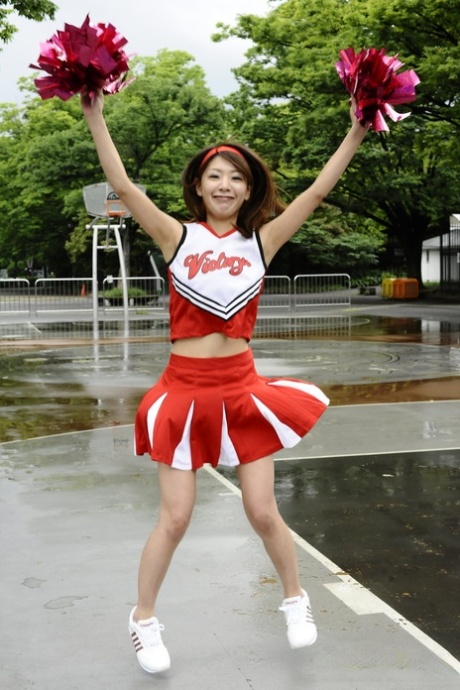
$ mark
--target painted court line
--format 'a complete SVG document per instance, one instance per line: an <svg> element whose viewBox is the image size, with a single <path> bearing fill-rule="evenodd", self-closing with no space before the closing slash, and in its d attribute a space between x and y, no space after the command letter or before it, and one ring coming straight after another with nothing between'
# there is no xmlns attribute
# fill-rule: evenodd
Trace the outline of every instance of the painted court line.
<svg viewBox="0 0 460 690"><path fill-rule="evenodd" d="M296 533L291 530L295 543L338 578L339 582L322 585L358 615L368 615L376 613L384 614L460 675L460 661L440 645L363 586L359 582L343 571L332 561ZM59 434L52 434L28 439L8 441L0 444L0 447L31 441L57 437L84 434L97 431L102 433L117 429L132 429L132 424L110 427L93 430L81 430ZM241 491L231 482L210 466L205 465L203 469L225 486L230 494L241 497ZM360 453L359 456L372 455L385 455L390 453L429 452L436 452L436 449L429 449L425 448L418 451L411 450L374 453ZM301 459L300 458L279 458L277 462ZM458 450L458 446L454 448L439 448L438 451ZM328 458L333 457L344 457L344 453L339 456L323 456ZM322 456L309 456L308 460Z"/></svg>
<svg viewBox="0 0 460 690"><path fill-rule="evenodd" d="M378 613L384 614L456 672L460 675L460 661L417 627L352 577L343 571L332 561L292 530L291 530L295 543L339 579L337 583L324 584L323 586L358 615L368 615ZM204 466L203 469L229 489L229 491L241 498L241 491L226 478L221 475L211 466Z"/></svg>
<svg viewBox="0 0 460 690"><path fill-rule="evenodd" d="M402 449L367 452L343 452L339 454L316 455L312 454L307 454L308 450L296 456L288 457L279 457L275 458L275 462L280 462L304 460L310 460L336 458L365 457L370 457L390 455L409 454L416 453L420 454L453 451L459 451L460 447L457 445L452 447L441 447L413 449Z"/></svg>
<svg viewBox="0 0 460 690"><path fill-rule="evenodd" d="M362 409L380 407L394 407L394 408L406 406L425 406L430 407L434 406L447 405L451 406L455 403L459 403L458 399L447 399L445 400L421 400L392 402L376 402L352 404L344 404L334 405L328 408L330 410L328 411L346 409ZM447 374L443 376L439 379L451 378L455 377L455 374ZM428 383L433 379L427 378L421 379L421 381ZM406 381L406 379L401 379L393 383L400 383ZM362 384L367 386L367 383Z"/></svg>

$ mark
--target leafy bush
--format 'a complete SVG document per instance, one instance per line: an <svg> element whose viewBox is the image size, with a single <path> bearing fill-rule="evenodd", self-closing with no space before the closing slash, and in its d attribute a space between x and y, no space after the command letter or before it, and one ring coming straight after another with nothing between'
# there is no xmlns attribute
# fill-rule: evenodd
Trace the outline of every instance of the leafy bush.
<svg viewBox="0 0 460 690"><path fill-rule="evenodd" d="M116 287L104 291L103 296L107 299L123 299L123 293L122 288ZM133 287L128 287L128 298L147 297L147 292L141 288Z"/></svg>

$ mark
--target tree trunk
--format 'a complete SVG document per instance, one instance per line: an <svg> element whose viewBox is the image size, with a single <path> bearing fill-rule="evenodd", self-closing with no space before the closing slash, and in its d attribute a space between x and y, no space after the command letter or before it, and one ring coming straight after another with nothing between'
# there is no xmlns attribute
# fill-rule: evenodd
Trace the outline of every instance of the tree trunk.
<svg viewBox="0 0 460 690"><path fill-rule="evenodd" d="M404 252L407 273L407 277L417 279L420 285L422 285L421 263L422 259L422 246L425 234L425 229L413 225L409 231L405 228L401 229L398 234L398 238L400 242Z"/></svg>

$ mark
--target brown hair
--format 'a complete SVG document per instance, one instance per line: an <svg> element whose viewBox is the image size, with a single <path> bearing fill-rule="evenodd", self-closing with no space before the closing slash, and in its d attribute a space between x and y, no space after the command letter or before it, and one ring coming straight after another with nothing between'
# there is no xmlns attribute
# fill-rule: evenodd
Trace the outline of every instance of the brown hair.
<svg viewBox="0 0 460 690"><path fill-rule="evenodd" d="M201 150L189 162L182 174L183 195L187 208L195 221L201 222L206 220L206 209L202 198L197 194L196 187L207 164L214 156L219 155L234 165L235 169L243 175L251 190L250 198L244 202L239 212L237 220L237 228L245 237L249 237L265 223L282 212L285 206L280 197L268 166L258 155L247 146L232 142L225 142Z"/></svg>

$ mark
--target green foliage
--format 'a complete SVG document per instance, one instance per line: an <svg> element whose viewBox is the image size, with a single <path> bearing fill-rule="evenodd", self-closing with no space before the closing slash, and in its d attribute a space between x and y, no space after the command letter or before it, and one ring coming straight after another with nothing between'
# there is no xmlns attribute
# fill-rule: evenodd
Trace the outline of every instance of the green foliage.
<svg viewBox="0 0 460 690"><path fill-rule="evenodd" d="M0 0L0 42L7 43L18 30L10 20L11 16L14 11L20 16L37 21L41 21L47 18L53 19L57 6L48 0Z"/></svg>
<svg viewBox="0 0 460 690"><path fill-rule="evenodd" d="M314 269L318 268L356 273L377 265L379 254L383 249L384 241L384 234L369 221L361 222L359 218L345 214L333 207L324 207L321 213L314 215L311 221L304 226L298 234L294 237L294 241L300 243L307 248L309 265Z"/></svg>
<svg viewBox="0 0 460 690"><path fill-rule="evenodd" d="M5 267L5 257L15 265L33 255L36 268L43 265L57 276L70 274L85 275L91 271L91 231L86 228L89 220L83 205L82 186L102 181L103 177L92 141L82 116L78 97L65 102L55 99L42 101L32 89L21 109L6 105L0 106L0 207L3 219L0 236L1 267ZM180 182L180 174L187 157L197 149L221 138L224 130L224 105L210 93L206 85L203 71L188 53L161 51L154 57L133 60L136 81L115 97L106 98L106 118L130 175L145 185L161 208L183 218L185 213ZM125 248L128 253L130 243L139 235L135 222L128 222L129 228L124 237ZM141 238L145 257L153 242L148 238ZM34 77L23 81L26 92Z"/></svg>
<svg viewBox="0 0 460 690"><path fill-rule="evenodd" d="M370 133L343 178L323 205L275 260L274 266L290 272L319 267L371 276L386 244L385 265L394 265L388 247L403 248L407 274L419 278L422 240L445 231L448 216L460 208L460 27L456 0L271 0L272 11L265 17L242 15L234 27L221 26L216 41L236 36L251 41L245 63L235 70L240 89L222 101L210 94L202 69L187 52L162 50L154 56L134 59L132 66L137 80L115 97L106 98L106 119L131 177L144 185L160 207L180 219L186 218L179 178L184 163L197 149L228 137L248 143L266 159L287 202L311 183L342 138L348 125L348 97L334 69L339 50L350 45L385 47L390 54L398 53L406 68L415 68L422 80L415 103L397 109L413 111L410 118L400 123L390 123L389 135ZM0 105L0 246L1 266L19 267L30 257L57 275L88 274L91 266L91 235L82 197L82 186L101 181L102 174L89 133L81 115L78 99L40 101L31 78L21 78L21 87L27 95L24 106ZM131 220L124 236L136 273L149 269L147 252L153 245ZM0 2L0 40L11 9L36 20L53 14L51 2Z"/></svg>
<svg viewBox="0 0 460 690"><path fill-rule="evenodd" d="M104 291L103 296L108 299L121 299L123 296L123 291L121 287L115 287ZM148 293L146 291L140 288L134 287L128 287L128 297L131 298L145 297Z"/></svg>
<svg viewBox="0 0 460 690"><path fill-rule="evenodd" d="M409 104L413 115L402 123L391 123L389 136L370 134L344 177L328 199L329 204L367 220L384 230L390 243L403 247L408 273L420 278L421 248L423 240L444 231L444 223L453 210L460 207L460 130L460 29L457 0L287 0L278 4L266 18L243 14L234 27L221 26L217 41L234 36L254 42L246 54L247 61L235 71L241 89L228 100L234 112L232 116L246 140L267 155L274 166L283 188L291 198L311 182L343 136L346 126L346 94L334 68L339 50L346 47L385 47L390 54L398 53L406 68L415 68L422 81L415 104ZM272 128L267 128L267 140L275 133L276 144L264 142L264 123L272 122ZM408 107L400 106L398 110L407 112ZM303 241L311 241L304 232Z"/></svg>
<svg viewBox="0 0 460 690"><path fill-rule="evenodd" d="M3 222L0 232L0 255L8 258L10 264L20 266L28 256L34 258L34 267L44 267L58 276L69 275L70 267L64 248L64 243L73 222L72 217L64 211L64 200L68 190L80 186L79 178L84 167L80 147L88 149L88 144L81 139L82 133L81 117L75 103L52 101L43 102L36 97L28 100L22 110L10 107L3 107L2 129L3 135L0 139L0 176Z"/></svg>

